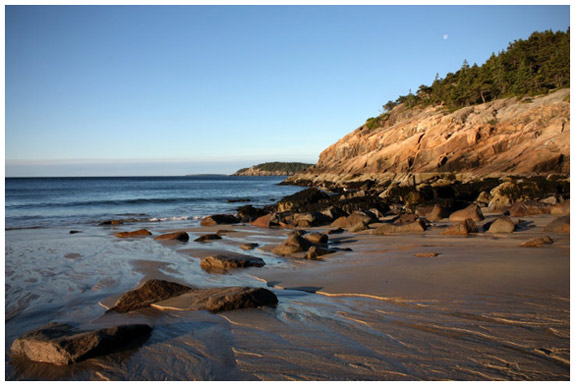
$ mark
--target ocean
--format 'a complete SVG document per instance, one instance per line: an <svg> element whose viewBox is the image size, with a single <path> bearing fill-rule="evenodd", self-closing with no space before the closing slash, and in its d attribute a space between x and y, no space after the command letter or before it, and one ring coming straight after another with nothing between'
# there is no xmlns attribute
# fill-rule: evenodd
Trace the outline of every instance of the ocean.
<svg viewBox="0 0 575 386"><path fill-rule="evenodd" d="M285 196L300 191L300 187L277 185L285 178L281 177L253 177L214 175L204 176L162 177L40 178L5 178L5 218L7 230L33 228L74 227L88 227L113 218L145 223L172 221L179 222L183 225L198 224L200 217L216 213L233 213L238 206L249 204L256 206L269 205ZM229 202L234 200L245 200L247 201Z"/></svg>

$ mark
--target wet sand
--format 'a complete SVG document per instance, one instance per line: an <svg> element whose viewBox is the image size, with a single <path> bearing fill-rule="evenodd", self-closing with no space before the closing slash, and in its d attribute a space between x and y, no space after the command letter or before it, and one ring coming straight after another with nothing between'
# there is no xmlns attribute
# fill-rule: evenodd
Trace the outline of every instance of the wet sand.
<svg viewBox="0 0 575 386"><path fill-rule="evenodd" d="M60 280L71 295L61 304L39 310L38 302L46 301L41 284L44 278L61 278L55 264L31 275L20 271L7 250L7 283L14 286L7 291L6 379L125 380L569 380L569 235L544 233L541 228L557 216L543 215L525 218L521 230L509 235L478 234L467 237L442 236L438 233L449 223L441 221L422 235L382 236L345 233L330 236L330 246L353 249L328 255L322 260L312 261L274 256L269 250L282 241L290 231L260 229L247 225L183 228L156 226L153 235L181 230L190 233L190 243L158 242L150 238L127 240L114 239L115 230L102 231L98 236L82 236L83 248L71 241L60 248L51 246L77 273ZM96 358L63 369L9 358L9 344L20 332L53 319L72 321L90 327L132 322L145 322L155 327L151 339L138 349ZM204 311L186 311L171 307L162 311L152 308L126 314L104 314L104 307L124 292L148 278L161 278L203 287L230 285L268 286L279 298L278 307L209 314ZM223 252L257 256L267 261L264 267L233 270L226 274L210 274L199 269L200 258ZM555 243L537 248L520 248L520 242L542 235L550 235ZM222 235L223 239L202 243L192 242L197 236L223 229L236 231ZM116 271L94 268L89 261L104 258ZM243 252L239 244L256 241L261 247ZM33 287L15 283L27 276L37 279ZM436 257L415 257L419 252L436 252ZM63 257L71 253L81 254L73 259ZM35 251L47 253L40 244ZM313 228L314 233L328 228Z"/></svg>

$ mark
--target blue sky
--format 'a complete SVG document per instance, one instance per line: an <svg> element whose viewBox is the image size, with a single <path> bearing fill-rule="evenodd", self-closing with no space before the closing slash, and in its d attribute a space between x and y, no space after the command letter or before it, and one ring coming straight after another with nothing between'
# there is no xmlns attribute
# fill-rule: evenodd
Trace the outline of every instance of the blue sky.
<svg viewBox="0 0 575 386"><path fill-rule="evenodd" d="M533 31L568 29L570 12L567 6L381 6L6 6L5 53L5 148L6 176L180 175L194 173L231 173L240 168L267 161L291 161L316 162L322 150L362 124L369 117L379 115L383 104L433 81L434 77L458 70L464 60L481 65L494 52L502 51L514 40L527 38Z"/></svg>

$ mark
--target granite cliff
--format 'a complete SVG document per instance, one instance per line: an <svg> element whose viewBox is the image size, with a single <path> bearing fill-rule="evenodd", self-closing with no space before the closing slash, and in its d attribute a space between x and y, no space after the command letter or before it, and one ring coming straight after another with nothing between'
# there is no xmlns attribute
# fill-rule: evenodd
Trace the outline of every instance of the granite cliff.
<svg viewBox="0 0 575 386"><path fill-rule="evenodd" d="M523 176L558 174L569 175L570 149L570 88L563 88L543 96L501 99L486 103L467 107L451 112L440 105L407 109L402 103L393 108L379 127L370 129L366 123L324 150L321 154L317 164L287 179L284 183L313 186L325 185L342 187L367 181L384 186L393 181L405 184L418 184L425 181L448 177L464 182L488 177Z"/></svg>

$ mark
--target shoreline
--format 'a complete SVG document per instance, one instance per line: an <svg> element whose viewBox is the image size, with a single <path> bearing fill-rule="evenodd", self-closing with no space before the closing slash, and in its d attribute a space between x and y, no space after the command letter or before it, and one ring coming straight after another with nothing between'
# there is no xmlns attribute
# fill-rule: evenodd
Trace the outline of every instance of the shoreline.
<svg viewBox="0 0 575 386"><path fill-rule="evenodd" d="M110 365L111 356L102 356L66 369L54 369L11 360L8 348L13 338L28 329L24 325L10 331L6 344L7 379L171 380L447 380L569 380L569 250L569 234L544 231L545 226L562 215L545 214L511 217L515 221L523 220L513 234L489 234L483 229L502 214L485 211L485 219L476 222L480 231L463 237L440 234L456 222L445 218L429 222L425 231L417 234L371 235L382 224L391 223L400 215L384 216L380 222L369 223L363 231L331 234L325 247L341 249L313 260L302 259L303 252L284 257L271 252L297 229L312 233L325 233L335 226L323 225L261 228L248 223L184 226L168 223L149 224L154 235L129 239L116 239L116 232L140 229L142 222L92 228L97 232L70 235L50 229L11 231L10 240L42 234L37 241L63 245L57 250L71 266L90 262L90 258L112 253L104 264L117 265L118 272L97 273L82 298L68 300L77 308L59 310L55 318L94 327L131 321L145 322L155 327L150 341L135 352L119 355L121 367ZM235 286L263 287L272 291L279 299L278 306L210 314L205 311L187 311L176 299L128 315L104 314L120 295L152 278L205 288ZM200 268L200 259L219 254L263 258L266 266L230 269L227 273L211 273ZM153 240L159 234L185 231L191 239L187 242ZM522 242L544 235L551 235L553 244L532 248L519 247ZM220 233L221 239L195 243L198 236ZM7 323L39 323L22 319L15 310ZM246 243L258 243L258 247L246 251L239 247ZM77 251L78 243L88 243L89 249ZM433 257L417 257L418 253L433 253ZM216 347L211 341L215 335L220 337ZM500 362L514 364L502 370ZM298 353L308 358L303 363ZM145 363L151 370L141 370ZM96 268L86 267L87 274Z"/></svg>

